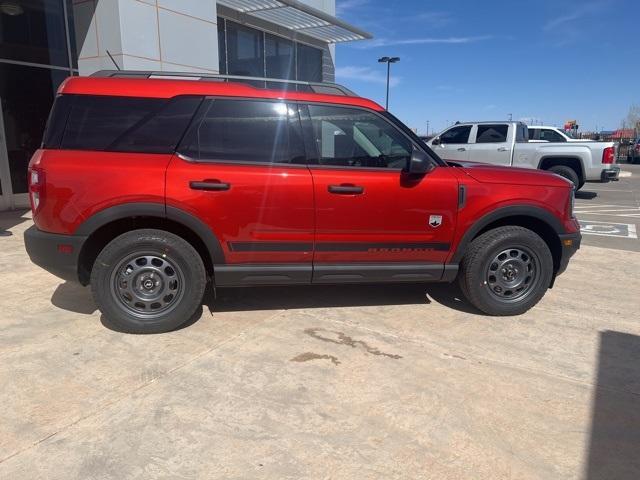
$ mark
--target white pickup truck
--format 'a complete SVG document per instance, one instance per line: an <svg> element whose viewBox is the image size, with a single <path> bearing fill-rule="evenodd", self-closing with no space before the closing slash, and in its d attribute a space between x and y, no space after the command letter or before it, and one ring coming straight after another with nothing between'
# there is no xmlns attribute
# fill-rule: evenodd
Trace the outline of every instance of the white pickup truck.
<svg viewBox="0 0 640 480"><path fill-rule="evenodd" d="M567 142L592 142L595 140L585 139L577 139L572 137L564 131L556 127L535 125L536 126L528 126L528 137L530 142L556 142L560 143Z"/></svg>
<svg viewBox="0 0 640 480"><path fill-rule="evenodd" d="M615 164L616 154L615 142L529 142L528 126L521 122L501 122L480 122L458 123L448 128L426 143L444 160L481 162L507 166L547 170L567 178L579 189L588 181L606 182L618 179L620 168Z"/></svg>

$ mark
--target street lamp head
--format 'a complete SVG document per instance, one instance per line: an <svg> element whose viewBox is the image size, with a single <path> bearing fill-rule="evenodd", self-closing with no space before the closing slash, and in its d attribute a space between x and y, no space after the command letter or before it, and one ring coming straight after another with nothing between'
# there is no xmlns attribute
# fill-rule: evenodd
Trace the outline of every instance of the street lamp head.
<svg viewBox="0 0 640 480"><path fill-rule="evenodd" d="M395 63L400 61L400 57L392 57L387 60L391 63Z"/></svg>
<svg viewBox="0 0 640 480"><path fill-rule="evenodd" d="M384 56L386 57L382 57L378 59L378 62L381 63L385 63L389 61L390 61L390 57Z"/></svg>

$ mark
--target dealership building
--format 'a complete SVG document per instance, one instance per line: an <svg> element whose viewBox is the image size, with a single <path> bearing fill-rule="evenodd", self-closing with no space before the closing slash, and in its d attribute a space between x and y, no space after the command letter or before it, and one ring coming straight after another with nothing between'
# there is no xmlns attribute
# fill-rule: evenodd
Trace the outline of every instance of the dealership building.
<svg viewBox="0 0 640 480"><path fill-rule="evenodd" d="M106 69L183 72L236 75L308 81L333 81L335 68L335 43L371 39L369 34L335 17L335 0L0 0L0 198L0 210L28 207L26 174L28 161L40 143L44 126L58 86L68 75L87 75Z"/></svg>

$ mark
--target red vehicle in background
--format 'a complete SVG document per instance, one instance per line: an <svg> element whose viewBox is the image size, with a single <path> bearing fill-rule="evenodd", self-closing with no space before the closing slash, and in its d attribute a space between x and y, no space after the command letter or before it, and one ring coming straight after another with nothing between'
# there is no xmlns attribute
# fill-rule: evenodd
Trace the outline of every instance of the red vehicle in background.
<svg viewBox="0 0 640 480"><path fill-rule="evenodd" d="M92 77L68 79L59 89L41 147L30 162L29 175L34 224L25 234L26 248L33 262L64 279L91 285L97 305L111 322L126 331L144 333L169 331L190 320L200 305L208 283L216 287L271 285L400 282L451 282L457 279L470 303L489 315L517 315L536 305L580 245L579 225L573 214L573 188L567 180L545 172L440 160L414 133L376 103L356 96L339 85L285 82L270 90L220 76L173 79L140 72L101 72Z"/></svg>

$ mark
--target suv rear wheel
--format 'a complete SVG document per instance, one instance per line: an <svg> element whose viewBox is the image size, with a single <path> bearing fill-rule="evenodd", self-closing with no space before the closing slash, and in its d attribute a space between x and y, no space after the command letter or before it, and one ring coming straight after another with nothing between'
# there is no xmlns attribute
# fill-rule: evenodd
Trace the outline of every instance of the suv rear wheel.
<svg viewBox="0 0 640 480"><path fill-rule="evenodd" d="M459 282L463 292L471 304L485 313L496 316L519 315L530 309L542 298L551 282L553 271L553 261L551 253L545 241L531 230L517 226L506 226L487 231L472 242L462 261Z"/></svg>
<svg viewBox="0 0 640 480"><path fill-rule="evenodd" d="M99 254L94 264L91 275L92 292L97 305L110 323L119 330L130 333L159 333L174 330L192 318L202 301L206 284L206 274L201 257L191 245L180 237L165 231L150 229L142 229L125 233L112 240Z"/></svg>

